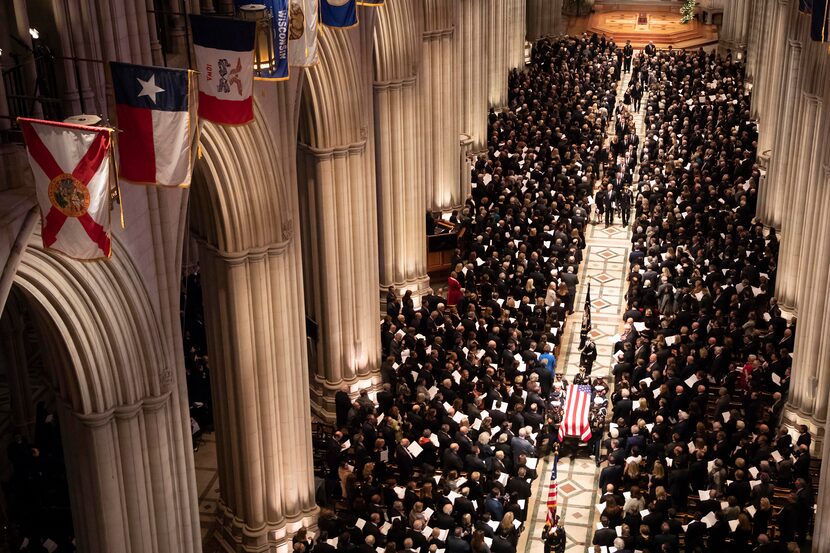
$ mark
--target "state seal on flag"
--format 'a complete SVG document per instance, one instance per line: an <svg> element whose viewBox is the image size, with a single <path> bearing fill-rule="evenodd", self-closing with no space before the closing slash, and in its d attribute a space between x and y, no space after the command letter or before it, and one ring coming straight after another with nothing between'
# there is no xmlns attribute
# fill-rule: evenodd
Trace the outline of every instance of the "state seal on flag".
<svg viewBox="0 0 830 553"><path fill-rule="evenodd" d="M289 32L289 40L296 40L302 37L305 32L305 15L302 6L300 2L295 1L291 3L290 9Z"/></svg>
<svg viewBox="0 0 830 553"><path fill-rule="evenodd" d="M52 205L56 209L66 216L76 218L81 217L86 214L90 203L90 194L86 185L73 175L66 173L62 173L51 180L48 187L48 196Z"/></svg>

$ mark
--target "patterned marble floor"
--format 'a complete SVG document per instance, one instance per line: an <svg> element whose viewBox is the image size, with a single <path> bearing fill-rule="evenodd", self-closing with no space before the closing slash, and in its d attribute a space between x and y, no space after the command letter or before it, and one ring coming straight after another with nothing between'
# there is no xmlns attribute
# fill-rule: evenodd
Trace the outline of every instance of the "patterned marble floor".
<svg viewBox="0 0 830 553"><path fill-rule="evenodd" d="M631 228L622 227L618 217L615 225L606 229L604 224L590 225L586 233L586 244L575 305L580 307L569 319L564 329L558 366L564 367L566 376L572 376L578 372L579 358L579 338L582 313L590 281L592 313L592 328L591 335L597 346L598 356L591 373L595 375L610 375L612 359L612 337L620 332L622 315L624 311L625 280L631 244ZM566 553L585 553L589 548L598 517L595 507L598 500L597 482L600 470L588 456L588 450L584 447L575 458L561 457L558 464L558 513L564 521L567 537ZM552 457L547 457L540 465L541 476L534 484L529 510L530 516L517 549L528 553L543 553L544 545L541 536L546 517L546 501L549 488ZM642 144L643 138L642 115L638 113L634 117ZM630 77L626 76L618 90L618 98L622 100L624 88ZM639 175L635 172L635 183Z"/></svg>
<svg viewBox="0 0 830 553"><path fill-rule="evenodd" d="M593 339L597 345L598 357L593 369L594 376L610 374L612 337L619 332L623 308L624 284L630 247L630 230L618 224L607 229L601 224L590 226L586 234L585 260L582 265L576 305L584 306L589 281L591 285ZM568 540L567 553L584 552L592 538L597 516L594 506L597 501L596 486L599 470L585 448L578 452L575 459L561 457L558 466L558 513L564 520ZM529 510L532 514L517 550L531 553L541 553L545 547L540 538L546 516L546 500L549 487L552 458L548 457L543 462L540 474L544 475L536 483ZM563 368L569 378L578 372L579 354L579 337L582 307L569 318L563 333L562 348L558 365Z"/></svg>

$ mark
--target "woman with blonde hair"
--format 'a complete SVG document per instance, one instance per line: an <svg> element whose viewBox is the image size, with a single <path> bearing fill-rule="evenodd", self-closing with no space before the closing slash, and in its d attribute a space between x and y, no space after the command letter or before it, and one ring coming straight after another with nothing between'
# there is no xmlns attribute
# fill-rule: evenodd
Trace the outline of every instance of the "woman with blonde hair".
<svg viewBox="0 0 830 553"><path fill-rule="evenodd" d="M640 471L639 462L632 460L626 464L623 475L623 488L628 489L639 484L640 476Z"/></svg>
<svg viewBox="0 0 830 553"><path fill-rule="evenodd" d="M661 460L656 460L652 468L649 478L649 489L650 493L654 493L657 488L664 486L667 482L667 481L665 468Z"/></svg>
<svg viewBox="0 0 830 553"><path fill-rule="evenodd" d="M653 510L659 512L667 512L671 505L666 489L662 486L657 486L654 493L655 497L655 506Z"/></svg>
<svg viewBox="0 0 830 553"><path fill-rule="evenodd" d="M504 515L498 527L498 533L515 547L518 542L518 534L517 530L514 526L514 513L511 511L507 511Z"/></svg>
<svg viewBox="0 0 830 553"><path fill-rule="evenodd" d="M548 285L544 301L546 307L550 307L554 305L556 301L557 284L553 281Z"/></svg>

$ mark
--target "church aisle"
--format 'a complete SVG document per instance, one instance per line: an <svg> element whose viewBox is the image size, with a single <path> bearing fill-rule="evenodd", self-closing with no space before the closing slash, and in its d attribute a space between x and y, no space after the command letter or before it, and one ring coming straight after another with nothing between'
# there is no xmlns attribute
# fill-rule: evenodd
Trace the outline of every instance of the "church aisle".
<svg viewBox="0 0 830 553"><path fill-rule="evenodd" d="M564 331L558 367L563 367L569 381L578 372L580 327L589 282L591 287L593 329L590 334L597 345L598 357L593 369L592 375L610 374L612 337L619 332L624 305L624 287L630 243L630 230L618 225L606 229L600 225L590 225L586 235L585 256L580 274L577 302L579 307L569 319ZM597 500L596 484L601 469L597 468L593 460L587 458L587 444L575 459L563 456L558 463L558 515L564 519L568 542L567 553L584 552L586 545L590 543L598 516L594 507ZM553 457L548 456L540 466L540 477L529 506L533 513L529 518L528 525L518 549L533 553L544 552L544 543L540 538L546 519L546 501L549 488Z"/></svg>
<svg viewBox="0 0 830 553"><path fill-rule="evenodd" d="M574 314L570 316L563 332L560 355L557 361L558 370L563 369L569 382L578 371L580 354L579 345L582 316L590 282L592 327L590 336L596 344L598 356L592 371L593 376L610 376L614 338L621 330L625 303L626 278L631 247L631 228L622 226L618 216L615 225L607 228L602 224L589 224L586 233L586 244L580 275ZM584 553L590 544L600 516L595 507L599 497L597 483L601 469L588 456L588 448L586 443L575 459L565 455L559 459L557 479L558 485L558 502L557 513L564 522L567 538L566 553ZM545 547L541 537L546 518L546 503L550 484L553 456L548 456L539 466L540 477L535 483L529 509L533 514L528 517L527 527L516 550L531 553L542 553ZM620 103L631 77L628 73L621 81L616 95ZM642 144L644 134L642 113L636 113L634 117ZM613 135L613 118L609 132ZM635 187L638 174L635 170Z"/></svg>

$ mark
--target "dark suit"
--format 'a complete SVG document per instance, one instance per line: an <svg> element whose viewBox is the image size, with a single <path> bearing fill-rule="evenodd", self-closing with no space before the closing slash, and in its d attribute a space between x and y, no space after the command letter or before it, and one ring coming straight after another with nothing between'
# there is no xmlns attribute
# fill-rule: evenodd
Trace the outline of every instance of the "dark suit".
<svg viewBox="0 0 830 553"><path fill-rule="evenodd" d="M597 545L609 547L609 546L613 546L614 540L616 539L617 535L615 530L610 528L603 528L597 530L594 535L592 542L593 545Z"/></svg>
<svg viewBox="0 0 830 553"><path fill-rule="evenodd" d="M623 467L619 465L609 465L601 471L599 482L599 487L601 490L605 490L608 484L614 484L615 489L619 486L623 473Z"/></svg>
<svg viewBox="0 0 830 553"><path fill-rule="evenodd" d="M614 220L614 204L617 200L617 193L612 189L606 191L604 195L603 199L605 214L605 222L606 226L612 225Z"/></svg>

